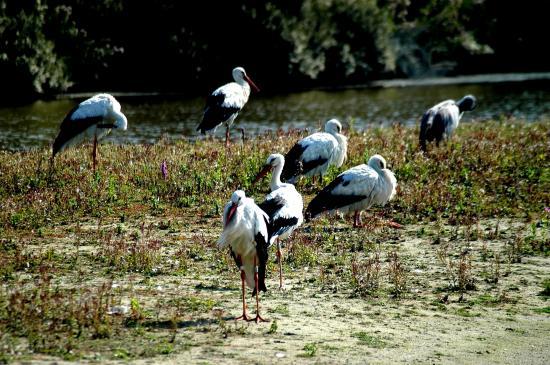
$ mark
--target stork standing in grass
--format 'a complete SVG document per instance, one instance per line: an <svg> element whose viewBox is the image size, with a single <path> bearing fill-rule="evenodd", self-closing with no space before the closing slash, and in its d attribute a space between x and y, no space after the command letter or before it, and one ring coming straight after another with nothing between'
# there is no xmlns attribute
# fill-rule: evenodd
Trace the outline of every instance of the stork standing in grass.
<svg viewBox="0 0 550 365"><path fill-rule="evenodd" d="M397 182L393 172L388 169L384 158L379 155L374 155L369 159L368 164L363 164L352 168L342 173L334 180L315 196L306 209L306 216L314 218L324 212L331 213L337 211L344 213L354 212L354 227L361 227L362 225L360 214L364 210L368 209L374 204L384 205L393 198L396 192ZM390 222L395 227L401 227L396 223Z"/></svg>
<svg viewBox="0 0 550 365"><path fill-rule="evenodd" d="M232 194L231 199L225 207L223 217L223 231L218 241L218 246L221 250L229 245L231 254L241 272L243 314L236 319L262 321L266 321L259 314L259 291L267 291L265 283L265 275L268 256L268 231L269 217L255 204L253 199L246 197L244 191L238 190ZM253 293L256 297L256 317L252 319L248 317L246 313L245 290L245 283L253 289Z"/></svg>
<svg viewBox="0 0 550 365"><path fill-rule="evenodd" d="M96 167L97 155L97 144L98 140L104 137L113 129L127 130L127 118L121 111L121 107L118 101L110 94L98 94L82 102L69 112L61 124L59 132L53 143L52 154L52 163L56 154L71 146L78 144L86 140L93 140L93 150L92 155L94 172Z"/></svg>
<svg viewBox="0 0 550 365"><path fill-rule="evenodd" d="M472 95L467 95L458 101L451 100L447 100L440 103L427 110L424 114L421 120L419 140L421 149L426 152L426 144L435 140L437 145L445 138L450 138L457 127L462 116L465 111L472 111L476 106L476 98Z"/></svg>
<svg viewBox="0 0 550 365"><path fill-rule="evenodd" d="M229 144L229 129L240 111L244 106L248 100L250 93L250 86L258 93L259 89L247 75L243 67L237 67L231 72L235 81L224 85L218 88L208 97L204 112L203 118L197 129L204 135L206 131L215 130L220 125L225 123L226 127L226 138L225 142L227 147Z"/></svg>
<svg viewBox="0 0 550 365"><path fill-rule="evenodd" d="M301 175L308 176L313 176L313 180L317 174L322 178L327 171L330 165L341 167L347 157L347 138L341 134L342 126L340 122L334 118L325 123L325 132L317 132L297 142L285 156L285 165L281 177L283 180L295 184Z"/></svg>
<svg viewBox="0 0 550 365"><path fill-rule="evenodd" d="M303 201L302 197L292 184L281 182L280 178L285 162L285 158L280 154L273 154L268 157L264 168L257 174L254 184L271 170L273 170L270 186L271 191L266 198L259 206L263 211L267 213L270 219L270 224L268 227L270 245L277 242L277 254L279 267L280 281L280 290L283 286L282 272L281 241L289 237L296 228L302 224L303 220Z"/></svg>

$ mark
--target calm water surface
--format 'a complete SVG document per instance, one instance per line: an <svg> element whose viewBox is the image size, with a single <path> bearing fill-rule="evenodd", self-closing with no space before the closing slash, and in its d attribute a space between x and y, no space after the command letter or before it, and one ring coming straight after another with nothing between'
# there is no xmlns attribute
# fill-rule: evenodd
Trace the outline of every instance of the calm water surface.
<svg viewBox="0 0 550 365"><path fill-rule="evenodd" d="M371 89L354 89L334 91L313 91L271 96L254 93L234 124L233 136L237 135L235 128L244 127L247 134L258 134L269 130L297 128L317 129L329 118L338 118L346 125L352 120L356 129L364 129L374 125L389 125L396 122L408 125L415 125L424 111L436 103L448 98L457 99L468 93L474 94L478 98L479 106L472 113L465 113L464 122L512 116L529 121L550 120L550 81L533 82L404 87ZM202 116L205 98L195 98L189 99L157 96L127 97L120 96L121 108L128 118L129 126L127 132L114 132L105 140L115 143L154 143L160 139L197 138L196 127ZM70 109L85 98L34 102L29 105L14 107L0 106L0 149L21 150L48 146L56 135L61 121ZM221 126L215 133L222 138L225 129Z"/></svg>

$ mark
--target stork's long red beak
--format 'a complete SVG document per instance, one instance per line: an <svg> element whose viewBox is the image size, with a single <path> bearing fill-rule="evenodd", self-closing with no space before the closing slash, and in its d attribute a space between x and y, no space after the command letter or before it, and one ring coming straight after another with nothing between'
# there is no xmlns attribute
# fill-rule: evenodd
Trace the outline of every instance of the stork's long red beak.
<svg viewBox="0 0 550 365"><path fill-rule="evenodd" d="M246 75L244 75L245 80L247 81L254 90L255 92L259 92L260 90L252 80L251 78Z"/></svg>
<svg viewBox="0 0 550 365"><path fill-rule="evenodd" d="M261 171L257 174L252 184L253 185L259 181L262 178L271 170L272 166L270 165L264 165L264 166Z"/></svg>
<svg viewBox="0 0 550 365"><path fill-rule="evenodd" d="M233 217L234 216L238 206L234 203L233 202L229 210L226 222L225 221L225 226L227 226L231 221Z"/></svg>

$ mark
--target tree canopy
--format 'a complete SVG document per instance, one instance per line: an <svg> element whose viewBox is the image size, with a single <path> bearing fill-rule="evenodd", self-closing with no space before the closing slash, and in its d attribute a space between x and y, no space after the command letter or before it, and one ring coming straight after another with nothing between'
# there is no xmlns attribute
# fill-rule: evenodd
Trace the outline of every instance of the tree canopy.
<svg viewBox="0 0 550 365"><path fill-rule="evenodd" d="M433 76L463 73L544 70L550 65L548 53L540 50L540 27L546 13L545 2L526 0L521 4L495 0L331 0L211 1L189 2L169 0L151 2L131 0L0 0L0 76L3 85L2 94L14 97L34 97L61 92L105 89L121 91L166 91L202 94L227 79L232 66L242 65L266 89L276 91L308 87L354 85L380 78Z"/></svg>

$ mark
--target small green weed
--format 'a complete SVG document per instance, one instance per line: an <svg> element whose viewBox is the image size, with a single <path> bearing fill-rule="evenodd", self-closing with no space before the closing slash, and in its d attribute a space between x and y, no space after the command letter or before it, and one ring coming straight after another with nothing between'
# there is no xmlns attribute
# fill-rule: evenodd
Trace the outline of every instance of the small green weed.
<svg viewBox="0 0 550 365"><path fill-rule="evenodd" d="M303 348L304 354L299 355L301 356L306 357L314 357L316 354L318 349L316 344L314 343L307 343Z"/></svg>
<svg viewBox="0 0 550 365"><path fill-rule="evenodd" d="M534 309L535 312L541 314L550 314L550 307L544 307L542 308L538 308Z"/></svg>
<svg viewBox="0 0 550 365"><path fill-rule="evenodd" d="M375 336L369 334L366 332L363 331L352 334L352 337L354 337L358 339L361 344L364 344L370 347L375 348L383 348L387 346L386 342Z"/></svg>

